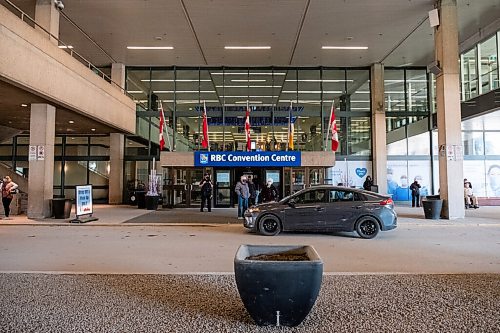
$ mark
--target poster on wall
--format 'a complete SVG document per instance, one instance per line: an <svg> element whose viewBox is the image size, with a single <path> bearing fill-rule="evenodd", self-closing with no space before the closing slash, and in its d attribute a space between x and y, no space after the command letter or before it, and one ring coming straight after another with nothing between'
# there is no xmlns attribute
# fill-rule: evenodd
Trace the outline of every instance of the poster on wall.
<svg viewBox="0 0 500 333"><path fill-rule="evenodd" d="M389 160L387 163L387 193L391 195L394 201L407 201L411 200L411 192L409 188L411 184L416 180L421 187L420 190L420 196L426 196L431 194L431 165L429 160Z"/></svg>
<svg viewBox="0 0 500 333"><path fill-rule="evenodd" d="M76 216L88 215L93 213L92 198L92 185L76 185Z"/></svg>
<svg viewBox="0 0 500 333"><path fill-rule="evenodd" d="M350 187L361 188L367 176L370 175L371 177L372 163L369 161L348 161L337 161L335 166L329 169L326 182L335 185L343 184L341 185Z"/></svg>

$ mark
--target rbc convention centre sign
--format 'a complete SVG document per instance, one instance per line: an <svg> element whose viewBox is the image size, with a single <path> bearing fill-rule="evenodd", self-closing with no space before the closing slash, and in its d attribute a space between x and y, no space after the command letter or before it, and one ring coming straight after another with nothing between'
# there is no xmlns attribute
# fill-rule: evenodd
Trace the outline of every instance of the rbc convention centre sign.
<svg viewBox="0 0 500 333"><path fill-rule="evenodd" d="M281 151L271 152L268 151L264 152L194 152L195 166L200 167L297 167L301 166L301 152L297 151Z"/></svg>

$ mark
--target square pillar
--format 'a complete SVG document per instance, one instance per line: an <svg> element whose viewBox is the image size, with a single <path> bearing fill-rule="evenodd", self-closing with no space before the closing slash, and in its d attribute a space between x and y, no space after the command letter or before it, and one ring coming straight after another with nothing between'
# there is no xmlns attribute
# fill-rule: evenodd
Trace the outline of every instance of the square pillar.
<svg viewBox="0 0 500 333"><path fill-rule="evenodd" d="M372 157L373 161L372 165L373 173L373 177L374 184L377 184L379 189L379 193L383 194L387 194L387 144L386 123L386 119L384 101L384 66L378 63L371 66L370 80L371 98L371 103L372 141Z"/></svg>
<svg viewBox="0 0 500 333"><path fill-rule="evenodd" d="M125 65L121 63L112 63L111 74L111 78L114 83L112 85L117 88L121 90L125 89L126 76Z"/></svg>
<svg viewBox="0 0 500 333"><path fill-rule="evenodd" d="M459 66L459 54L456 0L437 0L440 17L440 25L435 28L435 45L436 59L439 63L442 72L436 78L436 90L439 160L439 174L440 194L443 204L442 217L449 219L464 218L465 212L463 194L463 152L461 130L461 116Z"/></svg>
<svg viewBox="0 0 500 333"><path fill-rule="evenodd" d="M46 30L50 32L55 37L59 38L59 26L60 14L55 5L53 0L36 0L35 11L35 21ZM48 38L50 38L51 42L58 46L58 41L46 34L47 33L38 27L37 28L40 32Z"/></svg>
<svg viewBox="0 0 500 333"><path fill-rule="evenodd" d="M110 133L110 162L109 185L109 204L119 204L123 203L123 183L124 153L124 149L125 135L118 133Z"/></svg>
<svg viewBox="0 0 500 333"><path fill-rule="evenodd" d="M27 216L31 219L50 217L50 201L53 197L54 152L55 132L55 116L56 110L54 106L46 104L31 104L30 127L29 167L28 192L28 207Z"/></svg>

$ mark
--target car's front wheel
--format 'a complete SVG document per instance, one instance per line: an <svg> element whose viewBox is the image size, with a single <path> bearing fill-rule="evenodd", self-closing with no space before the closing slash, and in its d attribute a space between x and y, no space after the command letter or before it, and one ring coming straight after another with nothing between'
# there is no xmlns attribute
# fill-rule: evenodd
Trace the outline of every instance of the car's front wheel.
<svg viewBox="0 0 500 333"><path fill-rule="evenodd" d="M275 216L271 215L265 215L259 220L258 227L259 232L263 235L268 236L274 236L278 234L282 231L282 228L280 220Z"/></svg>
<svg viewBox="0 0 500 333"><path fill-rule="evenodd" d="M360 219L356 224L356 231L361 238L367 239L371 239L375 237L379 232L380 231L380 227L378 221L374 218L369 216L365 216Z"/></svg>

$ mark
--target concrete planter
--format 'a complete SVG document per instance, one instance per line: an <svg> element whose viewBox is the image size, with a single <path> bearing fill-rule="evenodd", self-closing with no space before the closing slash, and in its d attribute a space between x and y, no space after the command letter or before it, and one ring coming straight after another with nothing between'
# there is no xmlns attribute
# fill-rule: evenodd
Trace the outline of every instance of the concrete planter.
<svg viewBox="0 0 500 333"><path fill-rule="evenodd" d="M256 323L261 326L271 325L280 326L297 326L303 321L313 307L320 290L323 270L323 262L312 246L293 245L289 246L245 245L241 245L236 254L234 261L235 277L238 290L245 307ZM299 261L263 260L248 259L260 255L292 256L297 255L305 258Z"/></svg>

